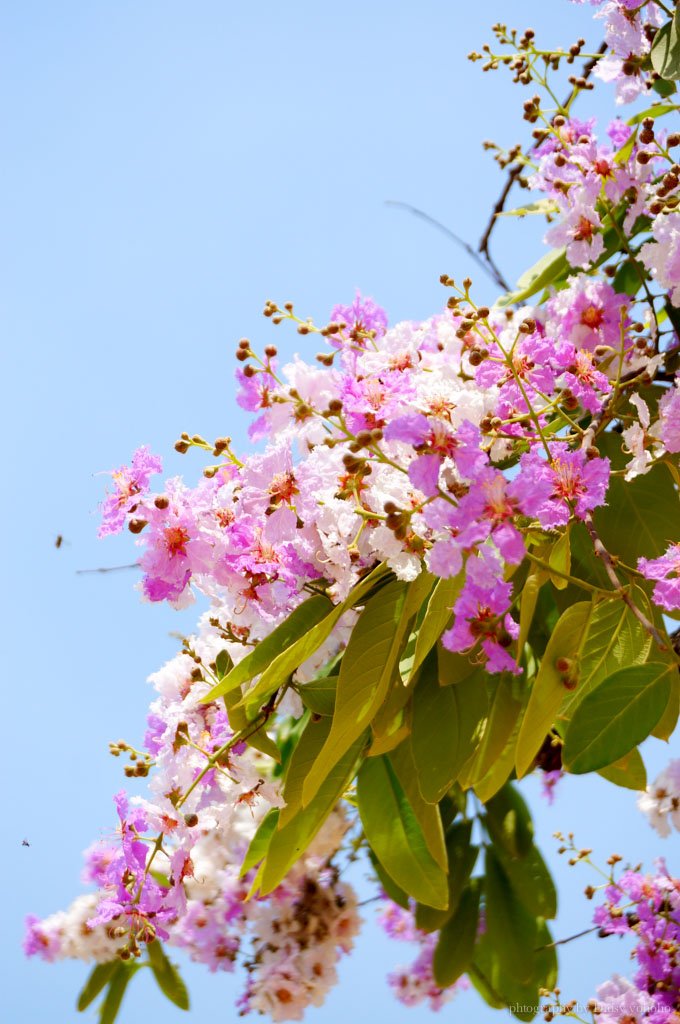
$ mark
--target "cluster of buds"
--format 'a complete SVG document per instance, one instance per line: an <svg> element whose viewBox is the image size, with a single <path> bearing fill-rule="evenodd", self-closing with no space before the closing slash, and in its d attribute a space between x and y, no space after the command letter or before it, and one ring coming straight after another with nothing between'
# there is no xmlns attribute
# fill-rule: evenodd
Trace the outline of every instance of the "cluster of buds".
<svg viewBox="0 0 680 1024"><path fill-rule="evenodd" d="M123 739L118 741L109 743L109 751L112 756L118 757L122 754L127 753L131 764L124 766L124 775L129 778L138 777L147 777L154 763L153 758L149 753L139 751L127 743Z"/></svg>

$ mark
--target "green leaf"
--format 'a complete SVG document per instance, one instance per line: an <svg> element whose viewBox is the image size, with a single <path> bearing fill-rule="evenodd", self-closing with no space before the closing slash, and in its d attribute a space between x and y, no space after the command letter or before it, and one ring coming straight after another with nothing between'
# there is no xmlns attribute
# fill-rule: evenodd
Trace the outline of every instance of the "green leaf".
<svg viewBox="0 0 680 1024"><path fill-rule="evenodd" d="M218 653L215 660L215 664L218 677L220 680L226 676L233 668L233 661L228 651L227 650L223 650Z"/></svg>
<svg viewBox="0 0 680 1024"><path fill-rule="evenodd" d="M675 670L670 672L669 676L670 686L669 700L660 720L652 731L651 735L658 739L664 740L668 740L674 731L677 724L680 711L680 677L676 666Z"/></svg>
<svg viewBox="0 0 680 1024"><path fill-rule="evenodd" d="M549 556L549 564L552 569L557 571L556 574L552 574L550 578L552 583L558 590L563 590L568 586L568 581L558 573L569 575L571 566L570 533L568 526L564 533L560 535L553 546Z"/></svg>
<svg viewBox="0 0 680 1024"><path fill-rule="evenodd" d="M633 148L637 140L637 128L615 154L615 161L620 164L626 164L632 155Z"/></svg>
<svg viewBox="0 0 680 1024"><path fill-rule="evenodd" d="M459 595L464 578L464 570L455 577L451 578L443 578L438 581L428 602L426 612L418 633L415 650L414 659L409 678L413 676L445 629L451 617L451 610Z"/></svg>
<svg viewBox="0 0 680 1024"><path fill-rule="evenodd" d="M516 696L516 679L508 674L503 674L498 681L491 703L486 727L474 757L466 767L465 775L460 780L469 786L473 786L486 775L492 766L503 753L514 730L522 708L522 700Z"/></svg>
<svg viewBox="0 0 680 1024"><path fill-rule="evenodd" d="M657 33L652 44L650 55L651 62L654 69L664 80L675 81L680 80L680 14L676 8L673 18L662 27Z"/></svg>
<svg viewBox="0 0 680 1024"><path fill-rule="evenodd" d="M502 308L525 300L552 283L559 277L566 274L569 266L566 255L566 248L562 247L548 252L531 268L524 273L518 281L516 290L503 296L498 300L497 305Z"/></svg>
<svg viewBox="0 0 680 1024"><path fill-rule="evenodd" d="M520 724L518 719L512 734L500 756L495 762L484 777L474 783L474 790L481 803L486 803L500 790L513 772L516 747Z"/></svg>
<svg viewBox="0 0 680 1024"><path fill-rule="evenodd" d="M607 506L594 511L594 524L606 548L621 558L627 565L636 566L639 557L658 558L664 553L669 543L680 541L680 509L677 492L670 476L663 465L657 465L647 473L627 482L621 477L612 477L607 494ZM598 442L601 452L610 456L614 468L619 468L628 460L621 450L621 435L614 433L603 435Z"/></svg>
<svg viewBox="0 0 680 1024"><path fill-rule="evenodd" d="M550 730L566 693L562 674L556 669L556 662L562 657L572 660L580 649L588 629L593 607L592 602L579 602L566 609L560 618L549 640L537 675L533 685L518 737L515 759L517 777L521 778L531 767L538 751Z"/></svg>
<svg viewBox="0 0 680 1024"><path fill-rule="evenodd" d="M389 760L392 767L421 828L429 850L435 860L444 871L448 871L448 859L443 827L439 806L426 802L420 792L417 773L410 742L408 737L389 753Z"/></svg>
<svg viewBox="0 0 680 1024"><path fill-rule="evenodd" d="M486 919L488 939L497 954L502 968L515 980L524 983L531 979L534 971L537 927L536 921L513 891L493 847L487 847L485 861Z"/></svg>
<svg viewBox="0 0 680 1024"><path fill-rule="evenodd" d="M645 790L647 785L647 773L639 750L635 749L618 761L604 768L599 769L597 773L607 780L618 786L638 791Z"/></svg>
<svg viewBox="0 0 680 1024"><path fill-rule="evenodd" d="M378 879L387 896L404 909L409 909L410 905L410 899L407 893L396 884L387 873L380 863L375 855L374 851L369 848L369 857Z"/></svg>
<svg viewBox="0 0 680 1024"><path fill-rule="evenodd" d="M421 829L391 766L385 756L366 759L357 777L357 796L359 811L366 838L385 870L399 886L420 902L445 910L448 902L447 875L436 862L429 851Z"/></svg>
<svg viewBox="0 0 680 1024"><path fill-rule="evenodd" d="M284 827L288 822L301 808L304 783L329 735L332 723L330 717L324 717L318 721L310 719L300 737L287 766L284 779L283 797L287 805L281 809L278 828Z"/></svg>
<svg viewBox="0 0 680 1024"><path fill-rule="evenodd" d="M463 892L456 910L441 930L433 956L433 973L435 981L440 988L445 988L455 983L466 970L472 961L479 918L479 904L481 892L480 879L474 879Z"/></svg>
<svg viewBox="0 0 680 1024"><path fill-rule="evenodd" d="M248 717L252 717L263 702L309 657L321 646L330 635L338 621L346 611L362 602L377 589L381 587L390 571L385 563L381 563L367 576L358 583L343 602L334 607L329 614L288 647L281 647L278 656L266 667L257 683L247 692L240 703L245 706Z"/></svg>
<svg viewBox="0 0 680 1024"><path fill-rule="evenodd" d="M444 910L436 909L423 904L417 904L415 917L416 927L428 933L440 929L456 910L462 892L471 874L477 859L479 848L471 843L472 820L455 823L449 828L446 838L446 848L448 856L448 889L449 893L448 908Z"/></svg>
<svg viewBox="0 0 680 1024"><path fill-rule="evenodd" d="M251 840L240 871L241 878L253 867L263 860L267 852L272 836L277 828L280 810L279 808L271 808L260 823L256 832Z"/></svg>
<svg viewBox="0 0 680 1024"><path fill-rule="evenodd" d="M653 643L651 637L628 606L619 597L608 600L600 601L594 606L586 639L583 645L580 661L579 682L576 690L566 693L564 702L560 712L560 718L568 720L577 706L596 687L599 682L620 668L631 665L645 663ZM636 601L643 602L647 599L641 590L633 594Z"/></svg>
<svg viewBox="0 0 680 1024"><path fill-rule="evenodd" d="M552 937L543 919L538 919L536 935L537 950L535 954L535 965L532 979L523 985L504 970L497 951L484 934L479 941L468 973L473 984L488 1003L495 1008L509 1007L514 1016L523 1021L532 1021L539 1008L539 987L553 990L557 980L557 960L555 948L542 948L552 943Z"/></svg>
<svg viewBox="0 0 680 1024"><path fill-rule="evenodd" d="M333 675L325 678L313 680L308 683L296 685L296 689L305 707L315 714L332 718L334 712L338 677Z"/></svg>
<svg viewBox="0 0 680 1024"><path fill-rule="evenodd" d="M598 770L616 762L646 738L661 718L669 698L670 688L669 673L675 669L667 664L651 662L618 670L601 682L577 707L567 729L563 750L563 764L567 771L577 774Z"/></svg>
<svg viewBox="0 0 680 1024"><path fill-rule="evenodd" d="M120 961L118 959L96 965L89 974L88 978L79 995L77 1001L77 1010L80 1012L84 1011L93 1001L109 981L113 973L120 966Z"/></svg>
<svg viewBox="0 0 680 1024"><path fill-rule="evenodd" d="M185 985L177 969L167 957L160 941L155 940L147 945L147 949L150 965L158 986L166 997L181 1010L189 1011L189 996Z"/></svg>
<svg viewBox="0 0 680 1024"><path fill-rule="evenodd" d="M548 574L541 570L531 573L527 578L522 589L520 604L519 634L517 642L517 665L519 665L524 647L527 640L536 609L537 600L542 586L548 579Z"/></svg>
<svg viewBox="0 0 680 1024"><path fill-rule="evenodd" d="M677 111L679 109L677 104L656 104L639 113L628 119L626 123L631 126L639 124L647 118L656 118L663 115Z"/></svg>
<svg viewBox="0 0 680 1024"><path fill-rule="evenodd" d="M99 1008L100 1024L113 1024L116 1018L128 985L134 973L139 969L139 965L135 964L129 966L120 961L110 979L107 992L103 1002Z"/></svg>
<svg viewBox="0 0 680 1024"><path fill-rule="evenodd" d="M300 638L306 635L318 623L327 617L332 605L327 598L320 596L313 596L295 608L292 613L235 666L227 674L202 700L205 703L212 701L248 681L263 672L278 655L289 648Z"/></svg>
<svg viewBox="0 0 680 1024"><path fill-rule="evenodd" d="M544 215L559 212L559 207L555 201L547 198L538 200L521 207L507 211L500 211L496 216L516 216L521 218L527 215L543 214Z"/></svg>
<svg viewBox="0 0 680 1024"><path fill-rule="evenodd" d="M290 821L273 833L265 859L261 868L262 873L259 881L260 895L264 896L273 891L304 852L337 802L344 793L355 772L357 763L365 747L368 737L367 733L359 737L333 768L323 783L315 797L307 807L299 809Z"/></svg>
<svg viewBox="0 0 680 1024"><path fill-rule="evenodd" d="M652 82L652 89L660 95L660 96L665 98L672 95L677 91L674 83L661 78Z"/></svg>
<svg viewBox="0 0 680 1024"><path fill-rule="evenodd" d="M406 601L410 585L395 579L383 587L380 592L368 601L352 632L343 657L337 684L336 704L329 735L304 783L303 790L303 804L311 801L325 777L343 753L368 726L384 700L397 667L410 616Z"/></svg>
<svg viewBox="0 0 680 1024"><path fill-rule="evenodd" d="M616 292L620 294L627 294L633 298L643 285L648 276L643 265L638 261L630 258L623 261L619 266L613 280L613 286Z"/></svg>
<svg viewBox="0 0 680 1024"><path fill-rule="evenodd" d="M550 873L537 847L532 844L523 858L514 858L509 855L502 845L495 844L495 852L514 892L529 912L535 916L551 919L557 915L557 893Z"/></svg>
<svg viewBox="0 0 680 1024"><path fill-rule="evenodd" d="M438 803L456 779L459 766L458 752L460 745L458 711L453 687L440 687L436 673L422 673L415 690L413 700L411 744L419 788L424 799L431 804Z"/></svg>
<svg viewBox="0 0 680 1024"><path fill-rule="evenodd" d="M531 848L533 841L533 824L526 804L517 790L510 782L485 805L487 827L495 843L503 848L510 858L524 858Z"/></svg>
<svg viewBox="0 0 680 1024"><path fill-rule="evenodd" d="M479 678L486 678L486 673L479 671L479 667L469 660L466 656L450 651L439 644L436 649L438 668L439 685L443 687L458 684L474 675Z"/></svg>

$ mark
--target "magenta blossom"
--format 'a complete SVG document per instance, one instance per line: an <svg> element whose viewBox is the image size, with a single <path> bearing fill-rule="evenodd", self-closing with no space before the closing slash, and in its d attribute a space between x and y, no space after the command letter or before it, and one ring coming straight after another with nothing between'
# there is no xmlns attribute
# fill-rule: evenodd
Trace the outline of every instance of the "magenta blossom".
<svg viewBox="0 0 680 1024"><path fill-rule="evenodd" d="M470 651L479 643L486 658L486 670L491 673L503 671L520 672L507 649L519 633L519 627L507 612L513 585L502 580L503 566L499 558L491 548L485 547L475 556L469 557L466 564L466 578L464 586L454 606L454 626L442 635L442 643L448 650L464 653Z"/></svg>
<svg viewBox="0 0 680 1024"><path fill-rule="evenodd" d="M375 338L383 337L387 328L388 320L386 311L375 303L371 297L363 298L358 288L352 305L336 305L331 312L330 321L336 323L346 323L340 334L330 335L329 339L335 347L341 347L341 343L350 344L360 348L366 348L365 332L376 331Z"/></svg>
<svg viewBox="0 0 680 1024"><path fill-rule="evenodd" d="M670 611L680 609L680 544L670 545L663 556L656 559L639 558L638 569L648 579L657 581L653 594L653 601Z"/></svg>
<svg viewBox="0 0 680 1024"><path fill-rule="evenodd" d="M550 529L567 524L573 509L578 518L584 518L587 513L596 507L605 503L605 496L609 481L610 464L607 458L588 459L582 450L570 451L566 443L556 442L549 445L553 462L546 462L536 450L522 456L521 466L529 478L533 473L535 478L549 482L551 486L551 496L541 505L536 514L542 526Z"/></svg>
<svg viewBox="0 0 680 1024"><path fill-rule="evenodd" d="M161 457L150 454L148 445L135 450L131 466L124 466L110 472L116 490L108 494L100 506L102 521L98 531L98 538L118 533L124 528L127 514L134 511L144 494L148 492L149 476L162 471L162 461Z"/></svg>

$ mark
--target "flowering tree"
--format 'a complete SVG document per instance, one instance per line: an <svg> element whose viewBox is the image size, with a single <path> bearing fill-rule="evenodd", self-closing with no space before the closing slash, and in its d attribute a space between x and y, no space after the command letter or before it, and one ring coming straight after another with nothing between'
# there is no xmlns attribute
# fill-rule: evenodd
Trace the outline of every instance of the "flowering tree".
<svg viewBox="0 0 680 1024"><path fill-rule="evenodd" d="M443 275L447 308L424 322L389 325L387 314L368 298L335 307L323 327L269 301L264 316L320 338L318 361L278 365L273 344L260 356L245 338L238 344L238 403L254 414L249 437L261 449L241 456L228 439L181 435L177 451L202 450L213 459L195 489L175 478L152 491L162 460L142 447L116 472L102 508L101 537L127 529L139 537L142 597L184 608L201 592L211 603L177 657L152 678L157 691L141 751L121 741L110 752L126 760L125 776L149 778L147 797L116 794L117 841L95 843L84 855L92 892L48 919L28 918L25 950L49 960L72 957L96 962L77 1003L84 1010L101 994L100 1024L111 1024L134 973L148 964L166 996L186 1010L189 997L166 948L183 948L212 971L245 968L239 1010L299 1021L308 1005L320 1005L359 926L356 895L342 877L346 864L364 855L371 865L388 933L420 943L416 963L389 978L397 999L441 1007L468 978L488 1003L530 1021L546 995L548 1014L578 1015L557 993L557 958L548 922L557 914L555 888L535 841L520 780L537 770L550 791L562 773L598 773L612 784L643 792L639 803L661 835L680 825L680 762L675 761L650 788L638 746L650 735L668 740L679 716L680 678L668 618L680 618L680 384L680 168L671 155L680 135L663 127L678 113L675 81L680 78L680 14L664 4L617 0L595 5L605 21L605 43L597 54L584 54L582 39L566 50L540 50L533 35L495 26L496 46L470 56L538 91L524 102L524 119L534 126L531 146L495 154L511 177L540 196L514 213L546 216L551 250L500 299ZM603 987L589 1011L603 1021L680 1020L680 884L660 861L655 877L624 869L611 857L594 923L603 932L632 932L638 966L632 982L617 977ZM595 78L614 83L618 103L647 96L648 109L608 126L606 144L571 109ZM569 836L562 846L574 862L590 858ZM570 92L562 104L554 94L566 64ZM496 280L486 232L480 252ZM589 62L580 77L569 69L581 57Z"/></svg>

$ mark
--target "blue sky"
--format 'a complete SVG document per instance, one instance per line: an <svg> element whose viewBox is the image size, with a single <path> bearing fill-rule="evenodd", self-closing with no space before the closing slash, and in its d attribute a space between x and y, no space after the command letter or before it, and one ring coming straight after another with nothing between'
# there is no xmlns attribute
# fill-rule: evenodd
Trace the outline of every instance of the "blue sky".
<svg viewBox="0 0 680 1024"><path fill-rule="evenodd" d="M113 823L112 794L121 786L121 764L106 753L109 739L139 740L150 692L143 680L177 649L170 630L189 631L195 615L139 604L132 572L79 576L75 570L134 561L130 536L97 543L95 511L106 481L96 473L125 462L143 442L166 458L166 472L197 480L203 465L197 456L178 457L171 448L182 429L212 437L227 433L244 449L247 418L234 402L233 351L240 336L312 358L315 344L260 317L265 299L294 300L298 311L322 321L336 302L350 301L357 286L387 308L391 321L429 316L444 304L439 274L472 275L480 301L492 302L496 291L440 233L384 201L400 200L420 207L475 243L504 180L480 143L488 137L507 145L527 137L520 107L526 95L503 74L484 74L464 56L491 36L489 26L508 12L502 0L476 5L347 0L341 6L306 2L239 4L228 1L23 0L2 12L5 138L3 309L5 344L4 449L9 462L2 510L5 565L5 799L2 856L6 892L3 937L3 1004L8 1024L81 1021L73 1002L86 972L81 964L50 966L24 960L19 949L24 914L54 912L79 893L80 851ZM677 839L660 842L634 809L634 795L593 780L569 779L551 810L538 800L533 780L525 785L536 811L538 836L559 877L563 909L554 931L560 938L587 925L588 906L579 894L591 880L584 868L567 869L554 854L553 829L571 829L604 860L612 850L649 862L659 852L673 860ZM308 1021L319 1024L380 1014L399 1022L429 1020L428 1010L404 1010L390 998L382 976L410 951L379 936L369 906L358 953L340 966L341 985ZM154 1015L168 1022L216 1012L232 1020L236 983L186 964L194 1015L182 1018L145 978L137 978L119 1020L131 1024ZM584 1001L612 970L627 973L627 949L613 938L580 940L564 948L562 991ZM531 24L546 44L598 38L587 7L516 0L511 9L518 29ZM493 251L510 281L541 254L539 224L502 222ZM492 1019L474 993L442 1010L444 1019ZM654 740L646 758L653 774L673 751ZM596 107L603 117L613 109L605 86Z"/></svg>

